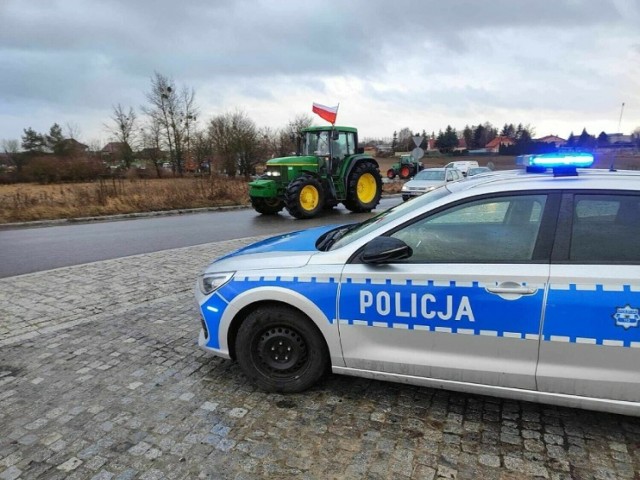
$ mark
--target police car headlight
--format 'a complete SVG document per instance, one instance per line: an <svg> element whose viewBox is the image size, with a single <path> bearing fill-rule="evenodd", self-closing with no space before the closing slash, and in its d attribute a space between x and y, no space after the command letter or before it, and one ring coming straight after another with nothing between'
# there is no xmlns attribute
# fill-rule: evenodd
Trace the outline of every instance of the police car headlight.
<svg viewBox="0 0 640 480"><path fill-rule="evenodd" d="M402 192L406 192L410 190L409 189L406 185L403 185L401 189Z"/></svg>
<svg viewBox="0 0 640 480"><path fill-rule="evenodd" d="M199 286L202 293L206 295L210 294L224 285L231 280L235 272L228 272L226 273L206 273L202 275L199 281Z"/></svg>

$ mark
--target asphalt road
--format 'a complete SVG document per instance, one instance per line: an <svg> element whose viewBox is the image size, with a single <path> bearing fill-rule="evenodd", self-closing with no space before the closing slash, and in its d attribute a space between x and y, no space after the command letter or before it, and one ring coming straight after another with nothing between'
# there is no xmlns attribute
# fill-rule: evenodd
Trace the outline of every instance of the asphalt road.
<svg viewBox="0 0 640 480"><path fill-rule="evenodd" d="M353 214L341 206L314 219L303 221L294 219L285 212L275 216L263 216L250 209L110 221L32 228L20 228L0 231L0 278L120 257L252 236L282 233L324 224L341 224L361 221L402 201L399 197L384 198L373 214Z"/></svg>

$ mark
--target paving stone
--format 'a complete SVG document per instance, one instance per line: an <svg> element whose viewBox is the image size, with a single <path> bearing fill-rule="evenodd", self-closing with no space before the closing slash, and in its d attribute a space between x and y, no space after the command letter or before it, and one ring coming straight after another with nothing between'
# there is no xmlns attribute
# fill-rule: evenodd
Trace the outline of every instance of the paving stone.
<svg viewBox="0 0 640 480"><path fill-rule="evenodd" d="M191 291L198 272L213 258L242 246L255 238L172 250L24 275L0 281L0 480L23 478L117 480L210 478L215 479L301 478L432 479L439 478L528 479L611 478L634 479L640 469L640 419L462 394L404 385L330 375L310 391L295 395L266 394L249 385L235 362L216 358L197 348L198 316Z"/></svg>

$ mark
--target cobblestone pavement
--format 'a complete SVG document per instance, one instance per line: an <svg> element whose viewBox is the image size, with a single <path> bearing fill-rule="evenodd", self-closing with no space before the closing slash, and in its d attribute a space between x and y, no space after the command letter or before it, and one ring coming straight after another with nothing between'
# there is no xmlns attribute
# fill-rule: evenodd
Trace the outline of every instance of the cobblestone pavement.
<svg viewBox="0 0 640 480"><path fill-rule="evenodd" d="M250 479L255 478L352 479L520 479L524 478L581 479L640 479L640 419L538 405L332 375L305 394L283 396L262 393L248 384L235 363L210 356L195 346L199 319L190 291L197 272L212 258L254 239L246 239L161 252L8 278L0 281L0 480L23 478L71 479L144 479L179 478Z"/></svg>

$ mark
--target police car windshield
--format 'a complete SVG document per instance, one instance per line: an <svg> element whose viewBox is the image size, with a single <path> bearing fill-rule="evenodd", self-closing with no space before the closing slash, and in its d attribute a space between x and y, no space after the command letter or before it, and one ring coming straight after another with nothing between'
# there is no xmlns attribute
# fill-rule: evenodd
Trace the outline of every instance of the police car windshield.
<svg viewBox="0 0 640 480"><path fill-rule="evenodd" d="M351 228L342 236L330 246L329 250L334 250L342 247L368 234L378 228L392 222L398 218L403 216L409 211L428 203L432 202L452 193L444 185L415 199L407 202L404 202L381 213Z"/></svg>

